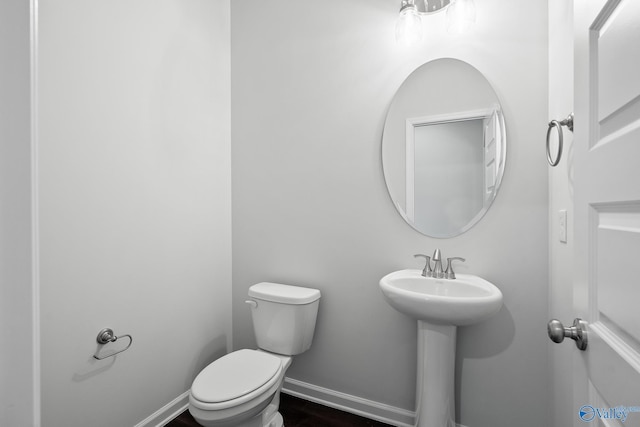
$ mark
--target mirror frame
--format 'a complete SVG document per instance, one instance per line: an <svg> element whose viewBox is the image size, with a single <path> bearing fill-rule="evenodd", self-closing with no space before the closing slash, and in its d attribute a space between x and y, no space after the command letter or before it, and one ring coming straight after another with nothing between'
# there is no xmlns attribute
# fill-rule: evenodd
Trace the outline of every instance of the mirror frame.
<svg viewBox="0 0 640 427"><path fill-rule="evenodd" d="M505 120L500 101L494 88L482 73L470 64L462 60L451 58L438 58L421 65L412 72L402 83L396 92L386 114L381 143L381 156L383 173L388 193L393 204L400 215L411 227L425 236L437 238L450 238L458 236L466 232L479 222L489 210L496 198L504 176L507 153L507 137ZM412 168L409 163L408 146L413 136L411 132L417 126L422 126L430 124L440 124L452 122L479 119L487 119L495 114L495 127L501 140L497 143L496 162L493 187L491 193L487 193L482 207L469 221L454 232L441 232L421 229L414 221L413 214L409 212L409 200L414 197L409 195L411 184L405 177L405 210L398 202L392 193L392 186L389 181L390 175L385 167L385 140L390 143L385 137L388 129L388 124L392 110L401 90L412 77L415 79L418 72L431 64L442 61L453 61L462 65L482 78L492 93L494 101L480 108L471 108L466 111L445 112L441 114L417 114L413 117L405 117L405 140L397 143L405 146L405 176L408 177Z"/></svg>

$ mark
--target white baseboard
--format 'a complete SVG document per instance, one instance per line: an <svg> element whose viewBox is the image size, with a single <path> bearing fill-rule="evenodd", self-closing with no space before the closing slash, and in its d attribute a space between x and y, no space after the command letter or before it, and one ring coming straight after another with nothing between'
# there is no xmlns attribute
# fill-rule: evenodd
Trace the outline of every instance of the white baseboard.
<svg viewBox="0 0 640 427"><path fill-rule="evenodd" d="M322 387L285 377L282 392L330 407L399 427L415 427L415 412L395 407ZM188 408L189 389L182 394L133 427L164 427Z"/></svg>
<svg viewBox="0 0 640 427"><path fill-rule="evenodd" d="M286 377L284 381L282 392L330 407L389 424L400 427L413 427L415 424L415 412L406 410L370 400L336 391Z"/></svg>
<svg viewBox="0 0 640 427"><path fill-rule="evenodd" d="M188 390L182 394L134 426L135 427L162 427L166 425L188 408L189 390Z"/></svg>

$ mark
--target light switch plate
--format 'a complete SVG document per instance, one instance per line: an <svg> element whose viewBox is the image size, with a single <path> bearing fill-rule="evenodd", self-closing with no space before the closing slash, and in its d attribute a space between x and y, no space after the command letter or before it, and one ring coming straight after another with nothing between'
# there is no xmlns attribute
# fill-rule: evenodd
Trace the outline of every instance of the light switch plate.
<svg viewBox="0 0 640 427"><path fill-rule="evenodd" d="M567 211L563 209L564 210L559 210L558 214L559 232L559 241L562 243L567 243Z"/></svg>

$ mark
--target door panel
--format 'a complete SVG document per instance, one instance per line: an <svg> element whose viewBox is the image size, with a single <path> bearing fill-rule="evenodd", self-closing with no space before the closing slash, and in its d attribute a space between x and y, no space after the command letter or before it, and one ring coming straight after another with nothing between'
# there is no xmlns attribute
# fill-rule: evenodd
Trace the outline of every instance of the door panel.
<svg viewBox="0 0 640 427"><path fill-rule="evenodd" d="M598 316L603 323L613 330L618 330L630 336L628 342L633 344L636 349L640 350L637 345L640 341L640 322L638 322L637 307L640 300L640 287L637 282L640 277L640 265L637 251L640 246L640 203L618 206L602 206L594 207L594 215L596 219L596 242L594 246L598 249L593 261L596 266L597 299Z"/></svg>
<svg viewBox="0 0 640 427"><path fill-rule="evenodd" d="M605 12L602 21L592 35L596 40L593 46L598 61L599 117L601 121L616 112L619 108L640 95L640 80L637 76L640 65L640 55L634 55L628 50L634 48L633 44L640 43L640 22L637 18L640 14L640 1L623 1L610 13Z"/></svg>
<svg viewBox="0 0 640 427"><path fill-rule="evenodd" d="M574 2L575 38L574 98L575 118L574 157L575 261L574 284L574 312L589 323L589 345L586 352L574 351L574 403L577 411L574 426L583 426L588 421L607 426L640 426L640 389L640 231L640 71L640 2L633 0L582 0Z"/></svg>

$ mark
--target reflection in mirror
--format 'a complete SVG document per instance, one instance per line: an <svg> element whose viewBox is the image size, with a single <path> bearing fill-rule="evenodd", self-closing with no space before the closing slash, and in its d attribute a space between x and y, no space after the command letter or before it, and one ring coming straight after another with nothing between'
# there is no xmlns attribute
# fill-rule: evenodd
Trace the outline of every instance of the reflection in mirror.
<svg viewBox="0 0 640 427"><path fill-rule="evenodd" d="M423 65L406 79L393 100L385 123L382 147L385 179L394 204L404 219L417 230L428 236L443 238L456 236L466 231L481 219L493 201L500 184L504 167L506 142L503 115L496 95L488 82L475 68L461 61L450 59L441 59Z"/></svg>

